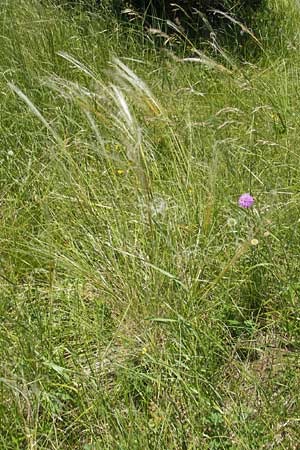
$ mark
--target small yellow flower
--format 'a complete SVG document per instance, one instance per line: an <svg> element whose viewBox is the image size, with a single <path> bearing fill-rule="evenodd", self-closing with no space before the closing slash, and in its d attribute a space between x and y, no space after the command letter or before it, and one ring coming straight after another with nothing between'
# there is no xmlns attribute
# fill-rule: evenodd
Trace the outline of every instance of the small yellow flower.
<svg viewBox="0 0 300 450"><path fill-rule="evenodd" d="M144 346L142 349L141 353L143 354L141 355L145 355L147 352L147 347Z"/></svg>
<svg viewBox="0 0 300 450"><path fill-rule="evenodd" d="M278 114L276 113L271 113L271 117L274 121L278 121Z"/></svg>
<svg viewBox="0 0 300 450"><path fill-rule="evenodd" d="M251 240L251 245L256 246L258 245L259 241L258 240L254 238L254 239Z"/></svg>
<svg viewBox="0 0 300 450"><path fill-rule="evenodd" d="M125 171L122 169L117 169L116 172L119 176L120 175L124 174Z"/></svg>

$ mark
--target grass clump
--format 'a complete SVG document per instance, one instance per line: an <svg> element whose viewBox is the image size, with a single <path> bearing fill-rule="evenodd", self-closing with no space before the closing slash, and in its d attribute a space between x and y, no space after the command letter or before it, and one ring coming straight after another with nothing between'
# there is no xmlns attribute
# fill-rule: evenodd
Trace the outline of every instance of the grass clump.
<svg viewBox="0 0 300 450"><path fill-rule="evenodd" d="M245 31L261 51L237 56L213 38L201 48L187 40L180 46L172 35L158 45L154 34L141 34L137 27L119 23L110 14L69 10L43 2L13 0L2 5L1 88L1 155L0 176L2 181L0 237L1 243L1 358L0 447L7 449L217 449L298 448L299 397L298 237L299 211L298 97L297 10L291 8L283 25L282 40L272 49L272 28L261 27L259 36ZM255 198L251 209L238 206L239 195L248 192ZM279 16L289 5L278 1L268 5Z"/></svg>

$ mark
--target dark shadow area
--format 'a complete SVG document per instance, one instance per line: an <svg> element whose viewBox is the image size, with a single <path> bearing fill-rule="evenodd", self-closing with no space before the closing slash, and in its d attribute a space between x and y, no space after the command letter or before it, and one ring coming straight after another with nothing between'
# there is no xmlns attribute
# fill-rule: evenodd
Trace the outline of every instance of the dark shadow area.
<svg viewBox="0 0 300 450"><path fill-rule="evenodd" d="M134 9L143 19L146 26L152 26L159 21L167 28L166 21L170 21L177 25L179 29L191 38L196 38L206 32L208 28L217 28L226 26L226 24L232 22L231 17L239 21L248 20L257 10L262 9L265 5L265 0L183 0L176 2L169 0L132 0L128 1L116 0L111 0L115 10L120 10L125 7Z"/></svg>

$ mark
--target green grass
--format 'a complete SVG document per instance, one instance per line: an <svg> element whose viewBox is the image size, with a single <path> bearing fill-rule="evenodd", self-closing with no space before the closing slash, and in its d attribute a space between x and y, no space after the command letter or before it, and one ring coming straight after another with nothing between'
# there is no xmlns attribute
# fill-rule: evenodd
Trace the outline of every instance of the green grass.
<svg viewBox="0 0 300 450"><path fill-rule="evenodd" d="M299 449L300 392L299 351L300 324L299 313L299 203L300 181L299 150L300 68L299 7L294 1L270 1L267 11L253 19L258 44L247 30L241 38L239 25L232 31L237 37L218 36L218 44L200 43L195 50L189 41L163 43L163 38L144 34L138 24L121 23L110 13L68 9L34 0L3 0L0 19L1 97L0 300L0 447L6 450L41 449L49 450L232 449ZM254 207L246 211L236 205L240 194L251 191L255 199Z"/></svg>

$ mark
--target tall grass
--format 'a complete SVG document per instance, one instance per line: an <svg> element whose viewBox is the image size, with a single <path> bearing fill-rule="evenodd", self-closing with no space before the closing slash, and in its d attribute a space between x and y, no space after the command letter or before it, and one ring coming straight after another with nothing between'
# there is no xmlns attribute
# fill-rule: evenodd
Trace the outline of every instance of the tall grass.
<svg viewBox="0 0 300 450"><path fill-rule="evenodd" d="M1 187L1 303L0 447L4 449L265 449L298 449L299 395L299 242L299 176L298 89L299 67L297 24L299 13L295 2L270 2L268 11L281 27L280 39L273 45L274 29L265 14L256 18L260 28L252 39L250 27L241 54L219 36L199 47L189 41L177 46L160 33L144 34L137 24L121 23L108 11L69 10L46 2L11 0L1 4ZM254 207L246 211L238 206L238 197L248 191L255 197Z"/></svg>

